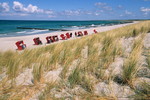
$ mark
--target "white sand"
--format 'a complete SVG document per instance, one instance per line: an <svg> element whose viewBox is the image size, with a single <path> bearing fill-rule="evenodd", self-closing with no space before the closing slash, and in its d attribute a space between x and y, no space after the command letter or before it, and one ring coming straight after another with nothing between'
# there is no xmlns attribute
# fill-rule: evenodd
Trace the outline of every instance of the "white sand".
<svg viewBox="0 0 150 100"><path fill-rule="evenodd" d="M49 36L58 35L59 39L61 39L60 36L60 34L64 34L68 32L71 33L72 31L73 35L73 38L75 38L74 33L79 31L83 31L82 32L86 30L88 31L89 35L95 32L92 31L95 29L99 32L102 32L114 29L128 25L132 24L134 23L126 23L128 24L124 24L109 26L105 26L93 28L84 29L69 31L59 32L55 32L44 34L31 35L25 36L8 37L4 37L0 38L0 51L12 50L16 50L17 48L18 47L14 44L18 41L21 40L25 41L24 42L27 46L27 48L33 48L43 46L45 46L46 41L46 37ZM43 45L38 45L38 46L36 45L32 45L34 44L33 39L34 38L36 37L40 37L40 39L43 43ZM60 42L65 40L59 40L59 42ZM133 22L136 23L138 22ZM46 44L49 45L51 44Z"/></svg>

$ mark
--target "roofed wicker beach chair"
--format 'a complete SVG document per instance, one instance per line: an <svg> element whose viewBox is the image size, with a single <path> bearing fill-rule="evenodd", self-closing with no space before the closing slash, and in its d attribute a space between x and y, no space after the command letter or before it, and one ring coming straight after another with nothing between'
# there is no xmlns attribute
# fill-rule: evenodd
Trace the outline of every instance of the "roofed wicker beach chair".
<svg viewBox="0 0 150 100"><path fill-rule="evenodd" d="M83 34L80 30L78 33L78 36L83 36Z"/></svg>
<svg viewBox="0 0 150 100"><path fill-rule="evenodd" d="M88 32L86 31L84 31L84 35L88 35Z"/></svg>
<svg viewBox="0 0 150 100"><path fill-rule="evenodd" d="M57 35L53 36L52 37L54 41L55 42L59 41L59 39Z"/></svg>
<svg viewBox="0 0 150 100"><path fill-rule="evenodd" d="M60 35L60 36L62 40L66 40L66 36L63 34Z"/></svg>
<svg viewBox="0 0 150 100"><path fill-rule="evenodd" d="M15 43L17 47L17 50L22 50L26 48L26 44L24 44L23 40L19 41L18 41Z"/></svg>
<svg viewBox="0 0 150 100"><path fill-rule="evenodd" d="M42 44L42 42L39 37L37 37L33 39L34 43L34 45L38 45Z"/></svg>
<svg viewBox="0 0 150 100"><path fill-rule="evenodd" d="M94 30L94 33L98 33L94 28L93 32Z"/></svg>
<svg viewBox="0 0 150 100"><path fill-rule="evenodd" d="M51 37L53 36L48 36L46 37L47 43L51 43L54 42L53 38Z"/></svg>
<svg viewBox="0 0 150 100"><path fill-rule="evenodd" d="M66 33L67 40L68 39L70 38L70 34L68 33Z"/></svg>

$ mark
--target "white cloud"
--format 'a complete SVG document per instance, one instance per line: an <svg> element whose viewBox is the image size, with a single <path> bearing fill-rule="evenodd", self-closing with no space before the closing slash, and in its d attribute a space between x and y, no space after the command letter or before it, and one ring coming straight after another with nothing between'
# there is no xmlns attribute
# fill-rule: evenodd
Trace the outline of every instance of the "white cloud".
<svg viewBox="0 0 150 100"><path fill-rule="evenodd" d="M125 9L125 14L130 15L134 14L133 13L126 10Z"/></svg>
<svg viewBox="0 0 150 100"><path fill-rule="evenodd" d="M52 15L47 16L50 18L55 18L57 16Z"/></svg>
<svg viewBox="0 0 150 100"><path fill-rule="evenodd" d="M23 12L24 11L24 7L22 3L15 1L13 3L13 9L18 12Z"/></svg>
<svg viewBox="0 0 150 100"><path fill-rule="evenodd" d="M4 2L2 3L0 3L0 12L8 12L9 11L9 7L8 3Z"/></svg>
<svg viewBox="0 0 150 100"><path fill-rule="evenodd" d="M28 16L30 14L22 13L1 13L0 16Z"/></svg>
<svg viewBox="0 0 150 100"><path fill-rule="evenodd" d="M96 17L97 16L101 15L99 13L95 13Z"/></svg>
<svg viewBox="0 0 150 100"><path fill-rule="evenodd" d="M108 6L106 3L98 2L94 4L96 5L95 6L101 9L106 10L110 10L111 12L112 8L113 7Z"/></svg>
<svg viewBox="0 0 150 100"><path fill-rule="evenodd" d="M150 12L150 8L141 7L141 11L144 12Z"/></svg>
<svg viewBox="0 0 150 100"><path fill-rule="evenodd" d="M65 10L60 13L63 15L71 16L76 15L80 15L82 12L79 10Z"/></svg>
<svg viewBox="0 0 150 100"><path fill-rule="evenodd" d="M119 15L121 17L124 15L121 15L123 14Z"/></svg>
<svg viewBox="0 0 150 100"><path fill-rule="evenodd" d="M34 5L30 4L26 7L23 7L25 6L21 3L17 1L14 1L13 4L13 8L16 12L20 12L33 13L43 13L45 11L42 9L40 9L36 6L32 6Z"/></svg>
<svg viewBox="0 0 150 100"><path fill-rule="evenodd" d="M150 8L141 7L140 10L140 11L144 13L145 17L146 16L150 13Z"/></svg>
<svg viewBox="0 0 150 100"><path fill-rule="evenodd" d="M36 6L31 5L33 4L29 4L27 8L24 8L26 12L31 13L43 13L45 11L42 9L40 9Z"/></svg>
<svg viewBox="0 0 150 100"><path fill-rule="evenodd" d="M13 4L13 10L16 12L21 13L21 15L34 14L32 13L42 14L40 13L45 14L49 16L54 16L53 13L54 15L54 11L52 10L45 10L41 9L38 7L34 5L30 4L26 7L21 3L17 1L14 1ZM23 13L25 14L22 14Z"/></svg>
<svg viewBox="0 0 150 100"><path fill-rule="evenodd" d="M47 14L53 14L55 12L52 10L45 10L44 12Z"/></svg>
<svg viewBox="0 0 150 100"><path fill-rule="evenodd" d="M95 2L95 6L106 6L106 3L97 2L96 4Z"/></svg>

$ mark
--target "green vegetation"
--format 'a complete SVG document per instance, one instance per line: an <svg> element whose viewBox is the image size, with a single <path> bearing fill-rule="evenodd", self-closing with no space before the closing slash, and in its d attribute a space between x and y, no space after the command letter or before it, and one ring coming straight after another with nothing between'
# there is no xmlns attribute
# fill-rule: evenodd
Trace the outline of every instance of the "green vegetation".
<svg viewBox="0 0 150 100"><path fill-rule="evenodd" d="M37 64L36 63L33 67L33 73L32 71L34 79L34 84L38 83L36 82L41 82L42 76L42 67L44 66Z"/></svg>
<svg viewBox="0 0 150 100"><path fill-rule="evenodd" d="M136 39L138 40L135 40L133 45L132 50L129 56L125 62L123 66L123 81L131 85L132 81L136 76L138 70L139 69L137 68L141 66L138 66L138 63L141 56L143 44L143 36L145 35L142 36L138 38Z"/></svg>
<svg viewBox="0 0 150 100"><path fill-rule="evenodd" d="M135 92L136 93L133 97L136 99L144 100L148 100L150 96L150 84L143 82L142 84L141 82L141 87L143 88L139 89L136 89Z"/></svg>

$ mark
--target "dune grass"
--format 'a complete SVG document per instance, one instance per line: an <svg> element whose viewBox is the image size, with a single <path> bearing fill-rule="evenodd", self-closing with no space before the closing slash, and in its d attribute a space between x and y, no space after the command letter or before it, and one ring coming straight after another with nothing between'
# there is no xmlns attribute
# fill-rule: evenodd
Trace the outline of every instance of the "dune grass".
<svg viewBox="0 0 150 100"><path fill-rule="evenodd" d="M80 69L78 67L74 69L72 73L68 78L68 82L70 83L70 87L72 87L72 89L75 85L80 84L81 80L82 81Z"/></svg>
<svg viewBox="0 0 150 100"><path fill-rule="evenodd" d="M138 69L140 66L138 64L140 58L142 53L143 42L143 38L145 35L146 34L142 34L142 36L137 38L134 42L131 53L130 54L126 61L124 62L123 69L123 82L127 83L131 85L132 83L132 81L136 76Z"/></svg>
<svg viewBox="0 0 150 100"><path fill-rule="evenodd" d="M119 55L121 55L122 52L121 45L119 45L118 41L117 43L118 40L112 35L113 36L109 35L107 37L106 35L103 39L102 44L103 46L101 52L100 59L101 57L101 62L103 66L103 68L108 68L110 64L114 61L116 56Z"/></svg>
<svg viewBox="0 0 150 100"><path fill-rule="evenodd" d="M136 94L132 97L134 97L134 99L147 100L149 99L150 95L150 84L143 82L142 84L141 82L141 87L143 88L139 89L136 89L135 92Z"/></svg>
<svg viewBox="0 0 150 100"><path fill-rule="evenodd" d="M93 93L93 89L94 81L93 83L91 78L90 80L90 75L98 80L103 79L105 80L103 76L106 69L109 68L110 64L115 61L116 57L124 55L123 54L122 47L120 43L119 44L119 39L123 37L127 38L131 37L135 38L139 36L134 42L130 55L126 58L125 62L123 65L123 81L131 85L134 78L136 78L136 73L138 69L138 62L142 52L143 43L143 39L144 37L143 33L147 33L150 29L150 21L143 21L141 22L112 30L98 34L94 34L89 36L82 37L74 40L70 40L55 44L53 44L43 47L31 49L28 49L21 52L6 51L5 53L0 52L0 74L6 72L7 76L8 76L8 80L12 80L12 84L16 84L15 83L14 79L26 68L33 68L33 76L35 85L37 85L37 83L42 84L43 75L43 71L45 73L51 70L57 69L59 64L59 66L63 67L63 69L60 75L60 77L69 83L70 88L74 88L76 85L80 85L87 93L91 93L91 95L95 95ZM39 97L40 100L46 100L50 91L53 87L53 85L49 84L41 94ZM76 67L69 75L69 77L66 77L68 70L71 65L75 60L80 60L80 63ZM86 47L87 51L86 53L86 49L84 52L86 56L87 54L87 58L82 57L82 52L85 48ZM148 68L150 64L150 60L148 56L147 58L147 62ZM2 97L6 98L9 97L7 95ZM1 82L5 80L3 78L3 80Z"/></svg>
<svg viewBox="0 0 150 100"><path fill-rule="evenodd" d="M147 49L146 56L145 54L146 58L146 61L147 65L146 65L150 70L150 49Z"/></svg>
<svg viewBox="0 0 150 100"><path fill-rule="evenodd" d="M55 87L57 84L56 82L52 83L47 83L45 88L44 91L42 91L38 97L38 100L55 100L51 98L53 98L50 94L51 89Z"/></svg>
<svg viewBox="0 0 150 100"><path fill-rule="evenodd" d="M33 72L34 84L38 84L36 83L41 82L42 78L42 74L43 72L42 68L43 66L39 64L34 64L33 66L33 70L32 74Z"/></svg>

